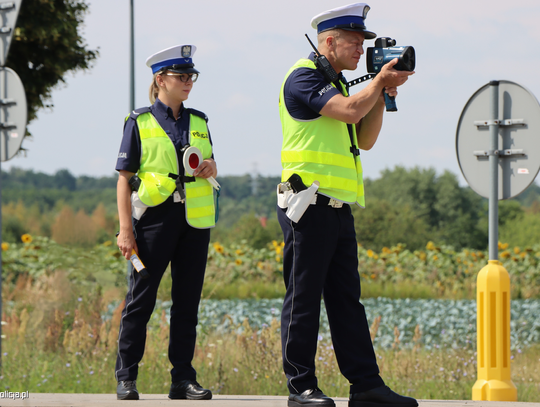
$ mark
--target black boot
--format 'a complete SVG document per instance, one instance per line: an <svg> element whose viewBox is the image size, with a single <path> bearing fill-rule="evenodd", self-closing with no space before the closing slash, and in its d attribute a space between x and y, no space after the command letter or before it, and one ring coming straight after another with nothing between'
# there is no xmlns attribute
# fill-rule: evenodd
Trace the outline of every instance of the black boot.
<svg viewBox="0 0 540 407"><path fill-rule="evenodd" d="M383 386L363 392L359 393L350 394L349 407L383 407L387 406L398 407L414 407L418 406L416 399L409 397L400 395L391 390L388 386Z"/></svg>
<svg viewBox="0 0 540 407"><path fill-rule="evenodd" d="M119 381L117 387L117 400L139 400L139 394L136 387L136 381L131 381L128 380L124 381Z"/></svg>
<svg viewBox="0 0 540 407"><path fill-rule="evenodd" d="M202 388L197 381L191 380L181 380L183 381L173 382L171 385L169 395L168 397L171 399L179 399L202 400L208 400L212 398L212 393L210 390Z"/></svg>
<svg viewBox="0 0 540 407"><path fill-rule="evenodd" d="M309 389L301 393L295 394L290 394L288 400L288 407L302 407L304 406L309 407L335 407L335 404L333 400L325 395L318 387L313 389Z"/></svg>

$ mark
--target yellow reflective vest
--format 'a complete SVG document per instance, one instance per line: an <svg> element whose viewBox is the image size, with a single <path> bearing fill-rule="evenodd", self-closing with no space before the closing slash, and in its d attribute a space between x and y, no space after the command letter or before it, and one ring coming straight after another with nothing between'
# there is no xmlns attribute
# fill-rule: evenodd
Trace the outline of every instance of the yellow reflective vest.
<svg viewBox="0 0 540 407"><path fill-rule="evenodd" d="M312 120L297 120L290 115L285 105L284 94L284 88L286 80L293 71L299 68L307 68L316 69L314 62L308 59L300 59L289 71L286 76L281 88L279 103L279 108L283 134L283 141L281 154L282 172L281 180L285 181L294 173L299 175L307 187L316 180L320 182L319 193L350 204L357 203L360 207L365 207L362 167L359 155L354 157L351 151L351 140L346 123L322 115ZM353 124L353 141L355 150L357 145L356 129ZM345 86L340 82L342 95L348 96Z"/></svg>
<svg viewBox="0 0 540 407"><path fill-rule="evenodd" d="M141 181L138 191L139 198L146 206L156 206L164 202L176 189L175 180L168 174L179 174L177 151L172 141L149 110L138 115L136 119L141 141L141 154L140 167L137 174ZM186 200L185 204L187 221L190 226L201 229L215 227L215 209L213 191L211 184L205 178L195 177L195 182L185 182ZM190 113L189 145L197 147L201 151L203 159L210 158L212 154L212 147L209 140L208 131L205 119L195 114Z"/></svg>

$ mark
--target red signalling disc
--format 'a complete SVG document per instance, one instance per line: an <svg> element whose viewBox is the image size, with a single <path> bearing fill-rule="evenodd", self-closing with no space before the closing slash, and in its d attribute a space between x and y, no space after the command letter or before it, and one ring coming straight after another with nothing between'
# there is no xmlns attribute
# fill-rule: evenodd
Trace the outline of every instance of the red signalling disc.
<svg viewBox="0 0 540 407"><path fill-rule="evenodd" d="M200 163L198 155L194 153L189 156L189 165L192 169L196 169L199 165Z"/></svg>

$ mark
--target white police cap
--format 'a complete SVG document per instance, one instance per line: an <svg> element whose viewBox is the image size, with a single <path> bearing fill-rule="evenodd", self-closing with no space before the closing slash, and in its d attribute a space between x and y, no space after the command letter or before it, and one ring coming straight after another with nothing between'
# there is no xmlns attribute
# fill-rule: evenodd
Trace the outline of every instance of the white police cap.
<svg viewBox="0 0 540 407"><path fill-rule="evenodd" d="M199 73L199 71L194 68L194 64L192 58L196 50L196 46L192 45L178 45L163 50L156 53L147 58L146 65L151 68L153 73L155 73L165 69L172 72L181 73Z"/></svg>
<svg viewBox="0 0 540 407"><path fill-rule="evenodd" d="M364 33L366 39L372 39L376 38L376 34L366 30L365 21L368 12L371 8L365 3L355 3L332 9L319 14L312 19L311 22L312 27L316 29L318 33L333 29L341 29L351 31L355 31Z"/></svg>

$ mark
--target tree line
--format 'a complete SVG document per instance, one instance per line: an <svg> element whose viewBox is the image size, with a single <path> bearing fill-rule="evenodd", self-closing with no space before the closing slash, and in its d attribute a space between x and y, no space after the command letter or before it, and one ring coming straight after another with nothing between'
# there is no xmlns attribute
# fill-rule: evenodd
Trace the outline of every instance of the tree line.
<svg viewBox="0 0 540 407"><path fill-rule="evenodd" d="M84 24L84 19L89 10L89 4L84 0L25 0L21 3L9 53L7 57L6 66L13 69L20 78L24 86L26 96L28 115L27 119L28 123L36 119L38 110L45 108L53 109L52 96L53 89L59 85L65 83L65 78L68 73L91 70L93 64L99 55L99 50L89 49L82 35Z"/></svg>
<svg viewBox="0 0 540 407"><path fill-rule="evenodd" d="M461 186L456 175L448 171L438 175L434 169L397 167L383 171L378 179L365 179L366 209L353 207L358 241L366 247L377 249L402 243L412 250L424 247L429 240L459 248L486 249L488 236L488 209L487 200L479 196L466 186ZM2 228L4 240L17 240L18 236L31 230L38 234L52 236L54 230L64 230L57 225L59 217L63 217L66 225L76 222L101 225L93 235L93 239L111 239L117 226L116 193L117 176L101 177L75 176L65 169L51 175L17 168L1 172L3 217ZM219 200L219 221L212 233L212 240L227 243L244 240L254 247L264 247L269 241L282 239L276 215L276 187L280 178L243 175L218 177L222 188ZM533 184L516 199L499 202L499 239L513 245L528 246L540 240L540 186Z"/></svg>

